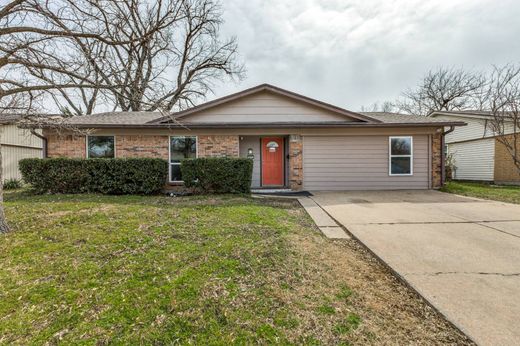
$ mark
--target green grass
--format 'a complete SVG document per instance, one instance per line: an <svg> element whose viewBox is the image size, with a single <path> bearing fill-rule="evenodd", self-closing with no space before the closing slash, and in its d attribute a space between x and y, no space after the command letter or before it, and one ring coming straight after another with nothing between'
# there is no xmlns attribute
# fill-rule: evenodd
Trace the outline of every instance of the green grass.
<svg viewBox="0 0 520 346"><path fill-rule="evenodd" d="M346 319L340 323L336 325L335 330L338 334L346 334L358 328L358 327L361 322L361 320L359 316L355 314L349 314Z"/></svg>
<svg viewBox="0 0 520 346"><path fill-rule="evenodd" d="M32 196L24 191L6 192L6 214L14 231L0 238L0 344L132 344L302 344L350 343L352 332L364 323L349 303L352 293L346 282L328 280L321 263L312 263L312 257L294 245L294 236L316 234L308 218L294 202L263 202L249 198L232 196L176 198L156 197L81 195Z"/></svg>
<svg viewBox="0 0 520 346"><path fill-rule="evenodd" d="M520 186L509 186L495 185L476 183L450 181L441 190L445 192L453 193L466 196L500 201L505 202L520 204Z"/></svg>

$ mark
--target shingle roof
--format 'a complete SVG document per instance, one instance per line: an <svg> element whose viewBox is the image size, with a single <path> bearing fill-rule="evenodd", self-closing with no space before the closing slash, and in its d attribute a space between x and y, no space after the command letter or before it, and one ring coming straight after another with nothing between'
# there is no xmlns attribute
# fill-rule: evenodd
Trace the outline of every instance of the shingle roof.
<svg viewBox="0 0 520 346"><path fill-rule="evenodd" d="M414 115L386 112L362 112L360 113L379 120L385 123L393 123L397 124L404 123L442 123L446 121L444 120L438 119L430 117Z"/></svg>
<svg viewBox="0 0 520 346"><path fill-rule="evenodd" d="M221 128L258 127L280 127L284 126L299 127L343 127L347 126L358 127L363 126L370 127L399 125L408 126L428 126L435 123L439 126L462 125L466 123L454 121L449 122L429 117L418 116L384 112L365 112L359 113L353 112L269 85L265 84L203 104L185 111L167 114L159 112L140 111L136 112L109 112L83 116L78 116L66 119L65 123L75 126L86 128L148 127L165 128L183 126L197 128L203 128L217 127ZM279 122L271 123L255 123L254 120L242 123L226 123L222 122L192 123L180 121L182 117L196 110L202 110L263 90L267 90L330 110L361 120L362 121L348 121L332 122L328 121L318 122L301 121L297 122L286 122L282 118ZM178 119L179 122L164 121L170 119Z"/></svg>
<svg viewBox="0 0 520 346"><path fill-rule="evenodd" d="M0 114L0 124L10 124L15 122L21 119L21 115L17 114Z"/></svg>
<svg viewBox="0 0 520 346"><path fill-rule="evenodd" d="M196 128L209 127L228 128L253 127L328 127L336 127L351 126L355 127L370 126L406 125L417 126L428 126L428 124L463 125L463 122L450 122L430 117L383 112L362 112L361 114L376 120L376 123L341 121L315 122L286 122L282 121L273 123L252 122L244 123L190 123L186 122L174 123L160 123L156 120L164 117L164 113L156 112L108 112L104 113L82 116L78 116L66 119L66 123L80 127L89 127L93 128L100 127L108 127L112 128L123 127L175 127L179 126ZM175 113L171 116L175 119Z"/></svg>
<svg viewBox="0 0 520 346"><path fill-rule="evenodd" d="M46 119L54 120L60 118L61 120L61 115L51 114L31 113L33 114L0 114L0 124L4 125L8 124L28 122L35 122L38 120L42 122Z"/></svg>
<svg viewBox="0 0 520 346"><path fill-rule="evenodd" d="M139 112L109 112L90 115L82 116L77 116L69 118L66 122L75 125L80 125L84 126L89 125L93 126L98 125L143 125L149 122L160 118L164 116L164 114L159 112L150 112L143 111Z"/></svg>

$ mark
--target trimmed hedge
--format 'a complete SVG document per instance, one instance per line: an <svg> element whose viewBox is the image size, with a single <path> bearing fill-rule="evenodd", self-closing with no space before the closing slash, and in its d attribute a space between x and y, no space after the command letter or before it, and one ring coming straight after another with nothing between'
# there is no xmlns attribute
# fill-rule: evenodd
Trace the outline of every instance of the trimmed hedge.
<svg viewBox="0 0 520 346"><path fill-rule="evenodd" d="M88 159L51 158L47 159L24 159L19 162L19 167L24 181L31 184L38 193L91 193L114 194L152 194L160 192L165 187L168 171L168 164L166 160L150 158Z"/></svg>
<svg viewBox="0 0 520 346"><path fill-rule="evenodd" d="M194 188L205 193L249 193L251 187L253 163L252 159L242 158L197 158L195 159L186 159L181 162L181 173L185 186L189 188Z"/></svg>

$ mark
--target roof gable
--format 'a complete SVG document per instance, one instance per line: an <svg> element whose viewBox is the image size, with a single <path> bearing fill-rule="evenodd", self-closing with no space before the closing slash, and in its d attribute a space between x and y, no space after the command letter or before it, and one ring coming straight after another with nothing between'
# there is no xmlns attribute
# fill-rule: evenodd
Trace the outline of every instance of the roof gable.
<svg viewBox="0 0 520 346"><path fill-rule="evenodd" d="M303 123L308 122L346 122L369 123L380 123L380 121L365 115L350 111L266 84L265 84L217 99L189 109L150 122L157 124L171 122L173 117L177 122L190 124L201 123L264 123L287 122Z"/></svg>

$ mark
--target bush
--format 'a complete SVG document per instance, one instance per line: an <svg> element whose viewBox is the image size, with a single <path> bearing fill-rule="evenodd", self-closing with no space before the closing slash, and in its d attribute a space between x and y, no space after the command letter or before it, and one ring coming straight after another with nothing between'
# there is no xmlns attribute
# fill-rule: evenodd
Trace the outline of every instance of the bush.
<svg viewBox="0 0 520 346"><path fill-rule="evenodd" d="M166 160L149 158L83 159L54 158L50 159L24 159L20 161L19 165L24 181L31 184L38 193L91 193L114 194L151 194L160 192L164 188L168 172L168 165Z"/></svg>
<svg viewBox="0 0 520 346"><path fill-rule="evenodd" d="M194 159L186 159L181 162L181 173L186 187L196 189L206 193L249 193L251 184L252 176L253 160L245 158L198 158Z"/></svg>
<svg viewBox="0 0 520 346"><path fill-rule="evenodd" d="M8 190L10 190L22 188L23 185L21 180L12 178L13 179L7 179L3 184L3 189Z"/></svg>

